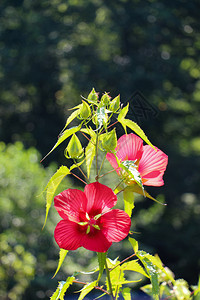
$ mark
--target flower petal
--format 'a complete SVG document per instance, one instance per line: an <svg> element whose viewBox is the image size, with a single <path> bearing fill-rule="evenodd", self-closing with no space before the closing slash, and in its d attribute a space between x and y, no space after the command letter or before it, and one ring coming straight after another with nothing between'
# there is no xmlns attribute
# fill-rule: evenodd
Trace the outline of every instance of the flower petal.
<svg viewBox="0 0 200 300"><path fill-rule="evenodd" d="M90 233L83 236L81 240L81 246L82 246L87 249L91 251L100 252L106 252L112 244L112 242L108 240L102 232L101 230L95 230L95 233L90 234Z"/></svg>
<svg viewBox="0 0 200 300"><path fill-rule="evenodd" d="M127 213L121 210L117 209L114 209L110 211L101 216L102 230L103 233L110 242L118 242L125 238L128 234L131 226L131 220Z"/></svg>
<svg viewBox="0 0 200 300"><path fill-rule="evenodd" d="M101 213L106 211L113 207L117 202L117 197L112 190L112 189L98 182L94 182L85 186L85 188L84 192L87 198L87 210L88 214L92 214L91 210L95 212L97 215L97 213Z"/></svg>
<svg viewBox="0 0 200 300"><path fill-rule="evenodd" d="M142 157L143 149L143 140L139 137L133 133L129 133L131 134L121 136L118 140L116 149L116 155L120 161L128 160L138 160ZM115 170L116 170L119 175L120 173L120 168L119 168L114 154L112 153L107 153L106 157L107 159Z"/></svg>
<svg viewBox="0 0 200 300"><path fill-rule="evenodd" d="M143 140L139 137L136 135L132 133L131 133L127 135L126 134L120 137L117 143L117 149L116 147L117 152L116 154L119 159L121 159L121 161L128 160L134 160L139 159L142 157L143 149Z"/></svg>
<svg viewBox="0 0 200 300"><path fill-rule="evenodd" d="M65 190L54 198L54 205L60 216L64 219L68 219L75 222L79 222L79 214L80 210L85 212L86 207L87 199L84 192L80 190L76 189L67 189L69 190Z"/></svg>
<svg viewBox="0 0 200 300"><path fill-rule="evenodd" d="M164 183L163 178L164 172L166 169L168 161L168 156L163 152L159 149L155 147L157 151L154 150L151 146L147 145L143 147L144 151L141 159L139 163L139 166L138 171L140 172L143 182L144 185L153 186L162 186Z"/></svg>
<svg viewBox="0 0 200 300"><path fill-rule="evenodd" d="M60 248L68 250L75 250L80 247L81 247L80 241L82 237L83 234L77 229L79 229L79 225L69 220L61 220L57 225L54 232L54 236L57 243Z"/></svg>

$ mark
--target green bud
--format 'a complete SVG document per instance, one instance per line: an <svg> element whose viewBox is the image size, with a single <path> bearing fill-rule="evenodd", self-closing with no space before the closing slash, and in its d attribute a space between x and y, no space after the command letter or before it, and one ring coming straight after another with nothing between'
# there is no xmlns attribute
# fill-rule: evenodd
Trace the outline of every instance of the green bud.
<svg viewBox="0 0 200 300"><path fill-rule="evenodd" d="M83 153L83 148L78 138L74 133L70 140L68 145L65 150L65 156L68 158L77 159L81 157ZM67 154L68 152L68 156Z"/></svg>
<svg viewBox="0 0 200 300"><path fill-rule="evenodd" d="M116 112L117 112L120 107L120 95L119 95L113 99L110 103L109 110L115 113Z"/></svg>
<svg viewBox="0 0 200 300"><path fill-rule="evenodd" d="M108 152L110 152L114 151L117 146L117 137L115 129L113 129L113 130L107 133L106 134L102 140L102 144L101 145L104 150Z"/></svg>
<svg viewBox="0 0 200 300"><path fill-rule="evenodd" d="M91 92L90 93L87 98L88 102L96 104L98 100L98 94L96 92L94 88L93 88Z"/></svg>
<svg viewBox="0 0 200 300"><path fill-rule="evenodd" d="M105 106L109 105L111 97L106 93L101 97L101 104L103 104Z"/></svg>
<svg viewBox="0 0 200 300"><path fill-rule="evenodd" d="M91 115L91 111L90 107L86 102L82 100L82 102L81 106L79 110L80 114L80 118L82 119L86 119Z"/></svg>

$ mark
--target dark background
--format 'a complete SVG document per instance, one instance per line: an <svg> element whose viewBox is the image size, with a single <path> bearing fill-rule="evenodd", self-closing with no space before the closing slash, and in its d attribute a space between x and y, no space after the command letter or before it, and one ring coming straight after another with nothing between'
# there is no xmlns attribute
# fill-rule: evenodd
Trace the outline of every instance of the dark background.
<svg viewBox="0 0 200 300"><path fill-rule="evenodd" d="M138 202L133 215L135 230L141 233L136 237L144 249L152 253L158 253L165 264L171 268L177 278L184 278L191 284L197 283L200 267L200 203L199 199L200 189L200 51L200 2L196 0L189 1L179 0L148 1L128 0L86 0L19 1L1 0L0 5L0 138L1 142L0 165L1 250L2 254L0 273L3 283L1 290L2 299L43 299L49 297L57 283L57 279L50 281L55 269L59 248L52 246L52 234L56 221L54 216L50 217L48 228L45 233L41 233L45 202L36 197L42 191L56 167L54 160L61 164L65 163L62 153L59 149L45 160L42 167L38 162L54 145L69 113L68 109L80 103L80 95L87 96L93 86L99 93L108 92L113 98L120 93L122 102L130 101L131 111L129 117L137 121L152 142L169 155L169 164L164 177L165 185L159 188L148 188L149 193L167 203L167 207L161 207L148 200ZM75 262L71 256L72 267L63 272L64 276L73 269ZM68 186L76 182L69 181ZM78 261L78 265L87 263ZM138 104L144 107L138 109Z"/></svg>

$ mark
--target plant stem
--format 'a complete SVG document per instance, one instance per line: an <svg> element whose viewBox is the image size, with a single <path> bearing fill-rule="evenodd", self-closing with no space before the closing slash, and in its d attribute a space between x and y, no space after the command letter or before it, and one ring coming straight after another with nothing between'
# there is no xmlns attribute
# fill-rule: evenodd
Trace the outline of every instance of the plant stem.
<svg viewBox="0 0 200 300"><path fill-rule="evenodd" d="M77 179L81 181L86 185L87 185L87 182L86 182L80 178L80 177L75 174L71 172L70 173L70 174L77 178Z"/></svg>
<svg viewBox="0 0 200 300"><path fill-rule="evenodd" d="M96 140L96 152L95 150L96 154L95 152L96 156L96 179L98 182L98 141L99 135L98 137L98 133L97 131Z"/></svg>
<svg viewBox="0 0 200 300"><path fill-rule="evenodd" d="M94 286L94 288L103 292L109 295L108 291L107 291L101 287L97 286ZM74 283L83 284L83 285L87 285L88 283L76 280L73 280Z"/></svg>
<svg viewBox="0 0 200 300"><path fill-rule="evenodd" d="M115 300L115 297L113 295L112 286L110 276L110 272L108 268L107 261L105 263L107 277L109 289L111 299L114 300Z"/></svg>
<svg viewBox="0 0 200 300"><path fill-rule="evenodd" d="M89 184L90 182L88 178L80 167L76 162L74 159L74 163L77 167L81 173L87 181Z"/></svg>

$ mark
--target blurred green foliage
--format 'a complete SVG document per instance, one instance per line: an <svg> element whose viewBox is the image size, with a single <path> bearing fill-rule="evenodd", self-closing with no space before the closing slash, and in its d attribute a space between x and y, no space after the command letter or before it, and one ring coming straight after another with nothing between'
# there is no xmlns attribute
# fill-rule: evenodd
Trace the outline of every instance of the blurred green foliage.
<svg viewBox="0 0 200 300"><path fill-rule="evenodd" d="M146 0L142 1L134 0L105 1L99 0L55 0L50 1L2 0L0 6L0 139L6 143L21 141L27 147L36 147L44 156L56 141L58 135L65 123L68 108L80 103L80 95L87 96L92 87L101 92L108 91L113 97L120 93L123 102L130 98L133 106L135 100L129 97L136 90L141 91L147 101L156 107L157 117L142 115L139 119L139 124L153 143L169 155L169 164L165 177L165 186L161 188L148 188L149 193L155 197L165 195L164 201L169 205L164 209L158 208L157 204L153 205L150 200L138 201L133 218L135 225L135 231L142 232L135 237L153 252L158 252L163 262L171 268L177 277L183 277L191 283L196 283L200 267L199 255L200 249L199 237L200 231L199 211L200 189L200 138L199 134L200 104L200 33L199 16L200 4L198 0L187 1L181 0ZM41 175L32 175L37 170L25 169L27 164L17 161L15 167L8 163L20 152L25 150L14 151L2 164L5 170L0 178L4 185L4 197L13 200L1 201L2 227L4 231L3 242L6 235L11 239L4 243L5 251L3 255L11 248L19 259L25 259L25 253L30 253L29 269L24 288L34 275L33 267L36 263L33 258L38 256L40 280L33 281L32 290L36 281L45 286L44 274L48 274L47 268L53 272L55 263L46 264L46 254L39 254L53 251L49 245L49 234L37 239L32 225L34 217L42 225L44 213L44 203L34 196L46 183L40 178L47 178L49 173L40 168ZM60 149L50 156L44 164L56 159L63 163ZM13 237L20 240L16 243L23 247L23 255L16 252ZM32 244L37 244L40 250L32 251ZM49 224L48 231L52 236L53 229ZM33 211L30 219L26 212ZM5 172L10 172L9 177L5 177ZM50 262L53 255L48 253Z"/></svg>

